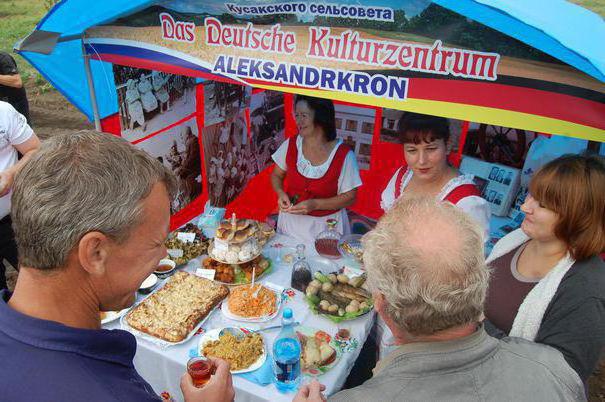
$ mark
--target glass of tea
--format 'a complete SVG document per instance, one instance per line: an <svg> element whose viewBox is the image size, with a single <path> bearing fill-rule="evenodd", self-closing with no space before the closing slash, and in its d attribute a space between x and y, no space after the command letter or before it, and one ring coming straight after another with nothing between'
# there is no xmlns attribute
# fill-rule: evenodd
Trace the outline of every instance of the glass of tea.
<svg viewBox="0 0 605 402"><path fill-rule="evenodd" d="M210 380L212 373L214 369L214 363L210 360L206 359L202 357L194 357L189 360L187 364L187 372L191 377L193 381L194 386L200 388L204 387L206 383Z"/></svg>

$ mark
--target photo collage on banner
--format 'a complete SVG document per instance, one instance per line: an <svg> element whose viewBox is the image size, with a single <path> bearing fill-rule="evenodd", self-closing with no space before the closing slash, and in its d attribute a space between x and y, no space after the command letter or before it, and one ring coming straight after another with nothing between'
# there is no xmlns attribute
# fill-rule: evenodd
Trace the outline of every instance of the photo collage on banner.
<svg viewBox="0 0 605 402"><path fill-rule="evenodd" d="M356 156L359 169L367 171L370 167L372 138L373 137L375 122L375 109L369 108L344 105L335 103L335 124L337 132L337 137L343 140L343 142L353 150Z"/></svg>
<svg viewBox="0 0 605 402"><path fill-rule="evenodd" d="M278 149L285 139L285 114L284 97L283 93L274 91L262 91L252 95L250 110L250 116L252 144L257 161L258 171L262 171L272 163L271 155Z"/></svg>
<svg viewBox="0 0 605 402"><path fill-rule="evenodd" d="M174 214L184 208L202 193L203 188L202 181L200 145L196 114L195 78L175 75L162 72L117 65L113 67L119 106L119 117L122 137L156 158L172 171L177 178L178 187L177 194L171 205L171 213Z"/></svg>
<svg viewBox="0 0 605 402"><path fill-rule="evenodd" d="M251 87L212 81L206 81L204 85L204 127L202 138L205 156L204 160L208 184L209 199L211 204L218 207L224 207L238 196L251 178L258 173L257 161L250 137L246 117L246 108L250 107Z"/></svg>
<svg viewBox="0 0 605 402"><path fill-rule="evenodd" d="M114 65L113 71L118 98L121 131L122 137L131 142L136 141L165 128L196 112L195 91L195 78L175 75L162 72L117 65Z"/></svg>

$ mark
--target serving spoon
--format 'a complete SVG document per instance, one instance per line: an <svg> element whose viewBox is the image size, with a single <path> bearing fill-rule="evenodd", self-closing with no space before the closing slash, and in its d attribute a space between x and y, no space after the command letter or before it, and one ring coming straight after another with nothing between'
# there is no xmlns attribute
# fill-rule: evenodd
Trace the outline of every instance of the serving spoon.
<svg viewBox="0 0 605 402"><path fill-rule="evenodd" d="M235 327L227 327L222 329L219 333L219 338L227 333L229 333L239 340L246 336L246 332L245 332L239 328ZM248 330L249 333L257 333L270 330L276 329L282 327L281 323L280 325L276 325L255 330ZM301 324L299 322L295 322L291 324L295 327Z"/></svg>

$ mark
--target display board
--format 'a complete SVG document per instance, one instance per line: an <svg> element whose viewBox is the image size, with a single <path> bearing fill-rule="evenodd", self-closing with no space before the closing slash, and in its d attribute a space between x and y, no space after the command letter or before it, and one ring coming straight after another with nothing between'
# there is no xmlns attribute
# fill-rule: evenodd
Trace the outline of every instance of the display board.
<svg viewBox="0 0 605 402"><path fill-rule="evenodd" d="M276 199L270 188L271 155L285 139L297 133L293 113L294 94L306 94L335 100L337 136L354 151L364 184L352 209L361 216L380 217L380 193L395 170L405 163L398 139L398 122L407 111L448 117L453 132L451 162L458 166L468 134L475 155L490 158L486 139L507 137L497 127L512 128L521 138L538 131L599 140L605 128L605 88L603 83L530 46L427 0L407 1L377 5L352 2L326 3L307 2L247 4L172 0L88 29L84 41L86 53L94 60L112 63L119 113L103 118L103 129L123 137L165 161L180 179L179 200L173 206L175 227L201 212L204 202L262 220L275 211ZM521 163L527 144L511 141L517 148L510 151L512 167ZM195 171L178 164L191 159L191 151L199 154Z"/></svg>

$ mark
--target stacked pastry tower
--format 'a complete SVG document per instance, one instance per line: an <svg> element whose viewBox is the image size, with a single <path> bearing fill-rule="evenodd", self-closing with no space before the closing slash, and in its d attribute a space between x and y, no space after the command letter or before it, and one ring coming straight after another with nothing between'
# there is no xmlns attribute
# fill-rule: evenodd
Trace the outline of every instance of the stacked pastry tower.
<svg viewBox="0 0 605 402"><path fill-rule="evenodd" d="M245 219L237 219L234 213L232 218L221 223L217 229L213 244L209 251L209 256L217 261L229 264L235 264L247 262L257 257L261 252L261 247L258 242L257 234L258 226L252 221Z"/></svg>

